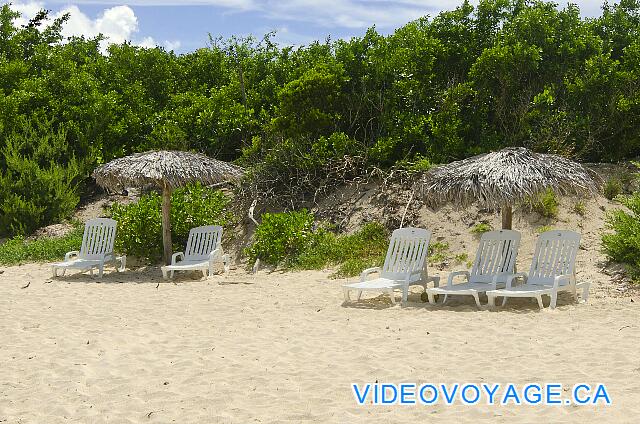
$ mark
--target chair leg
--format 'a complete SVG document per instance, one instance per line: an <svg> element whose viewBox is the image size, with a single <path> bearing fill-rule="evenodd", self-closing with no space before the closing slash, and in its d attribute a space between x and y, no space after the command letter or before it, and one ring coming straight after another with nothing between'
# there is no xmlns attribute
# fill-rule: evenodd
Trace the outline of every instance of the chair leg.
<svg viewBox="0 0 640 424"><path fill-rule="evenodd" d="M503 299L502 303L502 307L504 307L506 305L508 297L506 296L504 296Z"/></svg>
<svg viewBox="0 0 640 424"><path fill-rule="evenodd" d="M163 267L161 269L164 281L165 280L166 280L168 276L167 274L167 270Z"/></svg>
<svg viewBox="0 0 640 424"><path fill-rule="evenodd" d="M435 295L433 293L427 292L429 304L433 305L437 302L435 300Z"/></svg>
<svg viewBox="0 0 640 424"><path fill-rule="evenodd" d="M495 296L488 294L487 293L488 302L488 306L493 308L494 306L495 308Z"/></svg>
<svg viewBox="0 0 640 424"><path fill-rule="evenodd" d="M57 278L57 269L56 267L52 267L52 278Z"/></svg>
<svg viewBox="0 0 640 424"><path fill-rule="evenodd" d="M555 291L551 293L550 298L550 307L551 309L555 309L557 303L557 299L558 293Z"/></svg>
<svg viewBox="0 0 640 424"><path fill-rule="evenodd" d="M119 269L118 268L118 272L124 272L126 269L126 255L124 255L120 257L120 261L121 265Z"/></svg>
<svg viewBox="0 0 640 424"><path fill-rule="evenodd" d="M478 292L472 294L473 298L474 297L476 304L478 308L481 308L481 304L480 302Z"/></svg>
<svg viewBox="0 0 640 424"><path fill-rule="evenodd" d="M174 272L176 271L172 270L170 272L170 279L173 279L174 277Z"/></svg>
<svg viewBox="0 0 640 424"><path fill-rule="evenodd" d="M394 290L392 289L390 289L387 291L390 297L392 304L396 305Z"/></svg>
<svg viewBox="0 0 640 424"><path fill-rule="evenodd" d="M357 293L357 301L360 301L362 296L363 291L362 290L358 290Z"/></svg>
<svg viewBox="0 0 640 424"><path fill-rule="evenodd" d="M227 254L226 254L222 256L223 265L224 273L229 272L230 268L230 256Z"/></svg>
<svg viewBox="0 0 640 424"><path fill-rule="evenodd" d="M345 287L344 289L343 287L344 299L345 302L349 302L350 301L349 290L349 289Z"/></svg>
<svg viewBox="0 0 640 424"><path fill-rule="evenodd" d="M102 263L99 267L98 272L98 277L100 280L103 276L104 266Z"/></svg>
<svg viewBox="0 0 640 424"><path fill-rule="evenodd" d="M445 305L448 299L448 294L445 294L443 300L442 304L444 305L444 303Z"/></svg>
<svg viewBox="0 0 640 424"><path fill-rule="evenodd" d="M589 292L589 288L590 288L589 284L585 284L583 287L582 296L582 301L586 302L588 300Z"/></svg>
<svg viewBox="0 0 640 424"><path fill-rule="evenodd" d="M543 309L544 307L541 294L536 296L536 297L538 305L540 309ZM555 308L555 305L554 306Z"/></svg>
<svg viewBox="0 0 640 424"><path fill-rule="evenodd" d="M408 300L408 290L409 290L408 286L406 286L402 288L402 302L403 304L407 302Z"/></svg>

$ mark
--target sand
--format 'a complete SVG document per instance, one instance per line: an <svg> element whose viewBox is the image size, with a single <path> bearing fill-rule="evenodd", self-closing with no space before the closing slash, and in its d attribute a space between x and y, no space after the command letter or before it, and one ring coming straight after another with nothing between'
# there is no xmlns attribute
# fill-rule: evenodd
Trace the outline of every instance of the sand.
<svg viewBox="0 0 640 424"><path fill-rule="evenodd" d="M79 274L51 282L49 268L40 264L6 268L0 278L0 423L351 423L474 422L635 423L640 416L640 296L612 297L596 285L587 304L576 304L564 293L556 310L541 310L525 299L498 311L478 310L468 302L453 302L450 307L429 307L419 302L419 293L413 294L407 307L393 306L383 296L355 305L342 305L341 280L328 279L329 272L268 273L263 271L254 276L240 270L201 281L186 275L174 283L162 282L158 268L107 274L101 282ZM612 406L520 406L478 405L356 406L350 383L390 383L562 383L567 390L576 383L605 383L613 402Z"/></svg>

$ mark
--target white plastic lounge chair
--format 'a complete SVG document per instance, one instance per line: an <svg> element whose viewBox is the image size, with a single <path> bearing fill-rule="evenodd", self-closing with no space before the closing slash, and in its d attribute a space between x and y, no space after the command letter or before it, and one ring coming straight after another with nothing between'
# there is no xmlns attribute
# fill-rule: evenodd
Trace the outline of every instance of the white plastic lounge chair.
<svg viewBox="0 0 640 424"><path fill-rule="evenodd" d="M430 304L435 304L435 295L444 295L443 304L450 295L466 295L473 296L478 307L481 306L478 294L505 286L507 278L514 273L520 238L520 233L510 230L499 230L484 233L481 237L479 246L470 272L466 271L459 271L453 272L449 275L447 285L443 287L429 288L427 292ZM466 283L453 284L454 277L461 275L466 277Z"/></svg>
<svg viewBox="0 0 640 424"><path fill-rule="evenodd" d="M126 255L115 257L113 249L116 233L117 222L115 220L106 218L97 218L86 221L83 237L82 245L80 251L73 251L66 253L64 261L52 264L52 269L53 277L56 278L58 269L62 269L62 276L67 269L79 269L84 272L88 269L93 276L93 268L98 268L98 275L100 279L103 275L104 265L111 262L115 265L116 261L120 261L120 267L115 269L119 272L124 270L126 266Z"/></svg>
<svg viewBox="0 0 640 424"><path fill-rule="evenodd" d="M427 269L427 255L431 232L425 229L411 228L402 228L393 231L383 267L377 267L364 270L361 274L359 283L348 284L343 286L345 302L350 300L349 291L354 289L357 293L357 299L360 300L363 291L374 291L388 293L395 305L394 289L402 289L402 303L407 301L409 287L413 285L422 285L426 291L429 282L433 282L436 287L439 283L439 276L428 276ZM379 278L367 281L367 275L378 272Z"/></svg>
<svg viewBox="0 0 640 424"><path fill-rule="evenodd" d="M576 298L576 288L582 288L583 292L582 298L586 301L588 297L589 283L576 284L575 269L575 263L581 235L572 231L549 231L539 235L529 274L523 273L514 274L507 279L506 288L501 290L495 290L487 292L490 306L495 306L495 298L503 296L503 307L508 297L529 297L536 298L540 308L543 309L542 295L550 295L550 308L556 308L558 291L571 291ZM515 286L514 282L519 278L523 279L523 284Z"/></svg>
<svg viewBox="0 0 640 424"><path fill-rule="evenodd" d="M223 261L225 273L229 270L229 257L223 253L221 243L223 230L221 226L203 226L190 229L190 231L185 251L172 254L171 265L162 266L163 279L167 279L167 275L169 272L172 279L175 271L182 271L201 270L204 276L212 275L214 263L219 260Z"/></svg>

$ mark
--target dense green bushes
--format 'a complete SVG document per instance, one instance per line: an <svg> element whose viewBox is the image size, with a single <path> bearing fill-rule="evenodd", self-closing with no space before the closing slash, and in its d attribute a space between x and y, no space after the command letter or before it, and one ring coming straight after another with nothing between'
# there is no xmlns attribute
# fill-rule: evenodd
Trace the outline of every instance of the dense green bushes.
<svg viewBox="0 0 640 424"><path fill-rule="evenodd" d="M640 279L640 193L636 193L626 197L618 197L621 203L628 208L628 211L622 210L615 210L609 213L607 217L607 227L614 232L603 235L602 240L605 253L613 260L617 262L627 264L632 275L636 278Z"/></svg>
<svg viewBox="0 0 640 424"><path fill-rule="evenodd" d="M161 197L156 193L151 193L141 197L138 202L126 205L114 204L110 211L112 218L118 221L118 226L116 242L116 249L126 254L156 262L162 257L162 242ZM191 228L204 225L230 225L232 217L227 208L229 200L222 192L203 187L199 183L188 187L175 190L172 194L171 222L172 226L172 239L175 251L183 251Z"/></svg>
<svg viewBox="0 0 640 424"><path fill-rule="evenodd" d="M28 235L38 228L69 217L79 202L78 187L81 178L82 166L68 150L67 133L63 128L53 132L47 122L41 122L36 118L21 123L21 127L16 129L5 137L0 149L0 235Z"/></svg>
<svg viewBox="0 0 640 424"><path fill-rule="evenodd" d="M305 210L283 213L264 214L254 236L254 243L246 251L252 264L258 258L266 264L282 266L297 269L322 269L330 266L339 265L336 276L352 276L369 267L382 265L388 244L388 231L380 223L369 223L351 235L337 235L322 227L314 229L314 216Z"/></svg>
<svg viewBox="0 0 640 424"><path fill-rule="evenodd" d="M601 17L584 19L574 4L561 9L549 1L484 0L475 7L465 0L457 9L418 19L385 36L371 28L359 38L314 43L298 48L277 46L270 33L261 40L250 38L213 39L210 46L180 56L159 48L146 49L129 44L111 45L107 56L101 53L99 39L75 38L62 42L62 30L68 17L50 20L44 11L23 27L15 24L16 15L7 4L0 7L0 147L11 160L0 159L2 219L0 233L25 233L66 216L77 200L76 187L95 165L137 151L153 148L193 149L224 160L238 160L252 168L257 193L263 197L288 195L294 204L316 190L374 167L390 167L402 162L442 163L506 146L521 145L590 161L614 161L635 156L640 148L640 0L626 0L604 5ZM34 117L45 124L36 144L57 146L58 157L42 160L16 146L27 122ZM8 191L7 184L19 187Z"/></svg>
<svg viewBox="0 0 640 424"><path fill-rule="evenodd" d="M317 235L313 230L314 218L306 209L287 213L266 213L261 216L261 223L256 229L253 245L246 251L252 263L259 257L265 264L277 265L286 259L292 261L303 252Z"/></svg>

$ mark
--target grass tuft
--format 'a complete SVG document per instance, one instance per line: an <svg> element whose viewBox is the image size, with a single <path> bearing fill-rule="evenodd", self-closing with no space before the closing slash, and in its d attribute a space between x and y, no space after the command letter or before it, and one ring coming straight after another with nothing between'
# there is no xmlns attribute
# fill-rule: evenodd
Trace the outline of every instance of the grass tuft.
<svg viewBox="0 0 640 424"><path fill-rule="evenodd" d="M6 266L17 265L30 262L42 262L59 261L63 260L65 254L70 251L79 250L81 246L84 227L80 224L78 224L69 234L59 237L45 237L33 240L26 240L21 237L16 237L7 241L0 246L0 264Z"/></svg>
<svg viewBox="0 0 640 424"><path fill-rule="evenodd" d="M481 235L486 232L492 231L493 230L492 226L488 223L484 222L482 222L473 226L470 231L472 234L480 236Z"/></svg>

